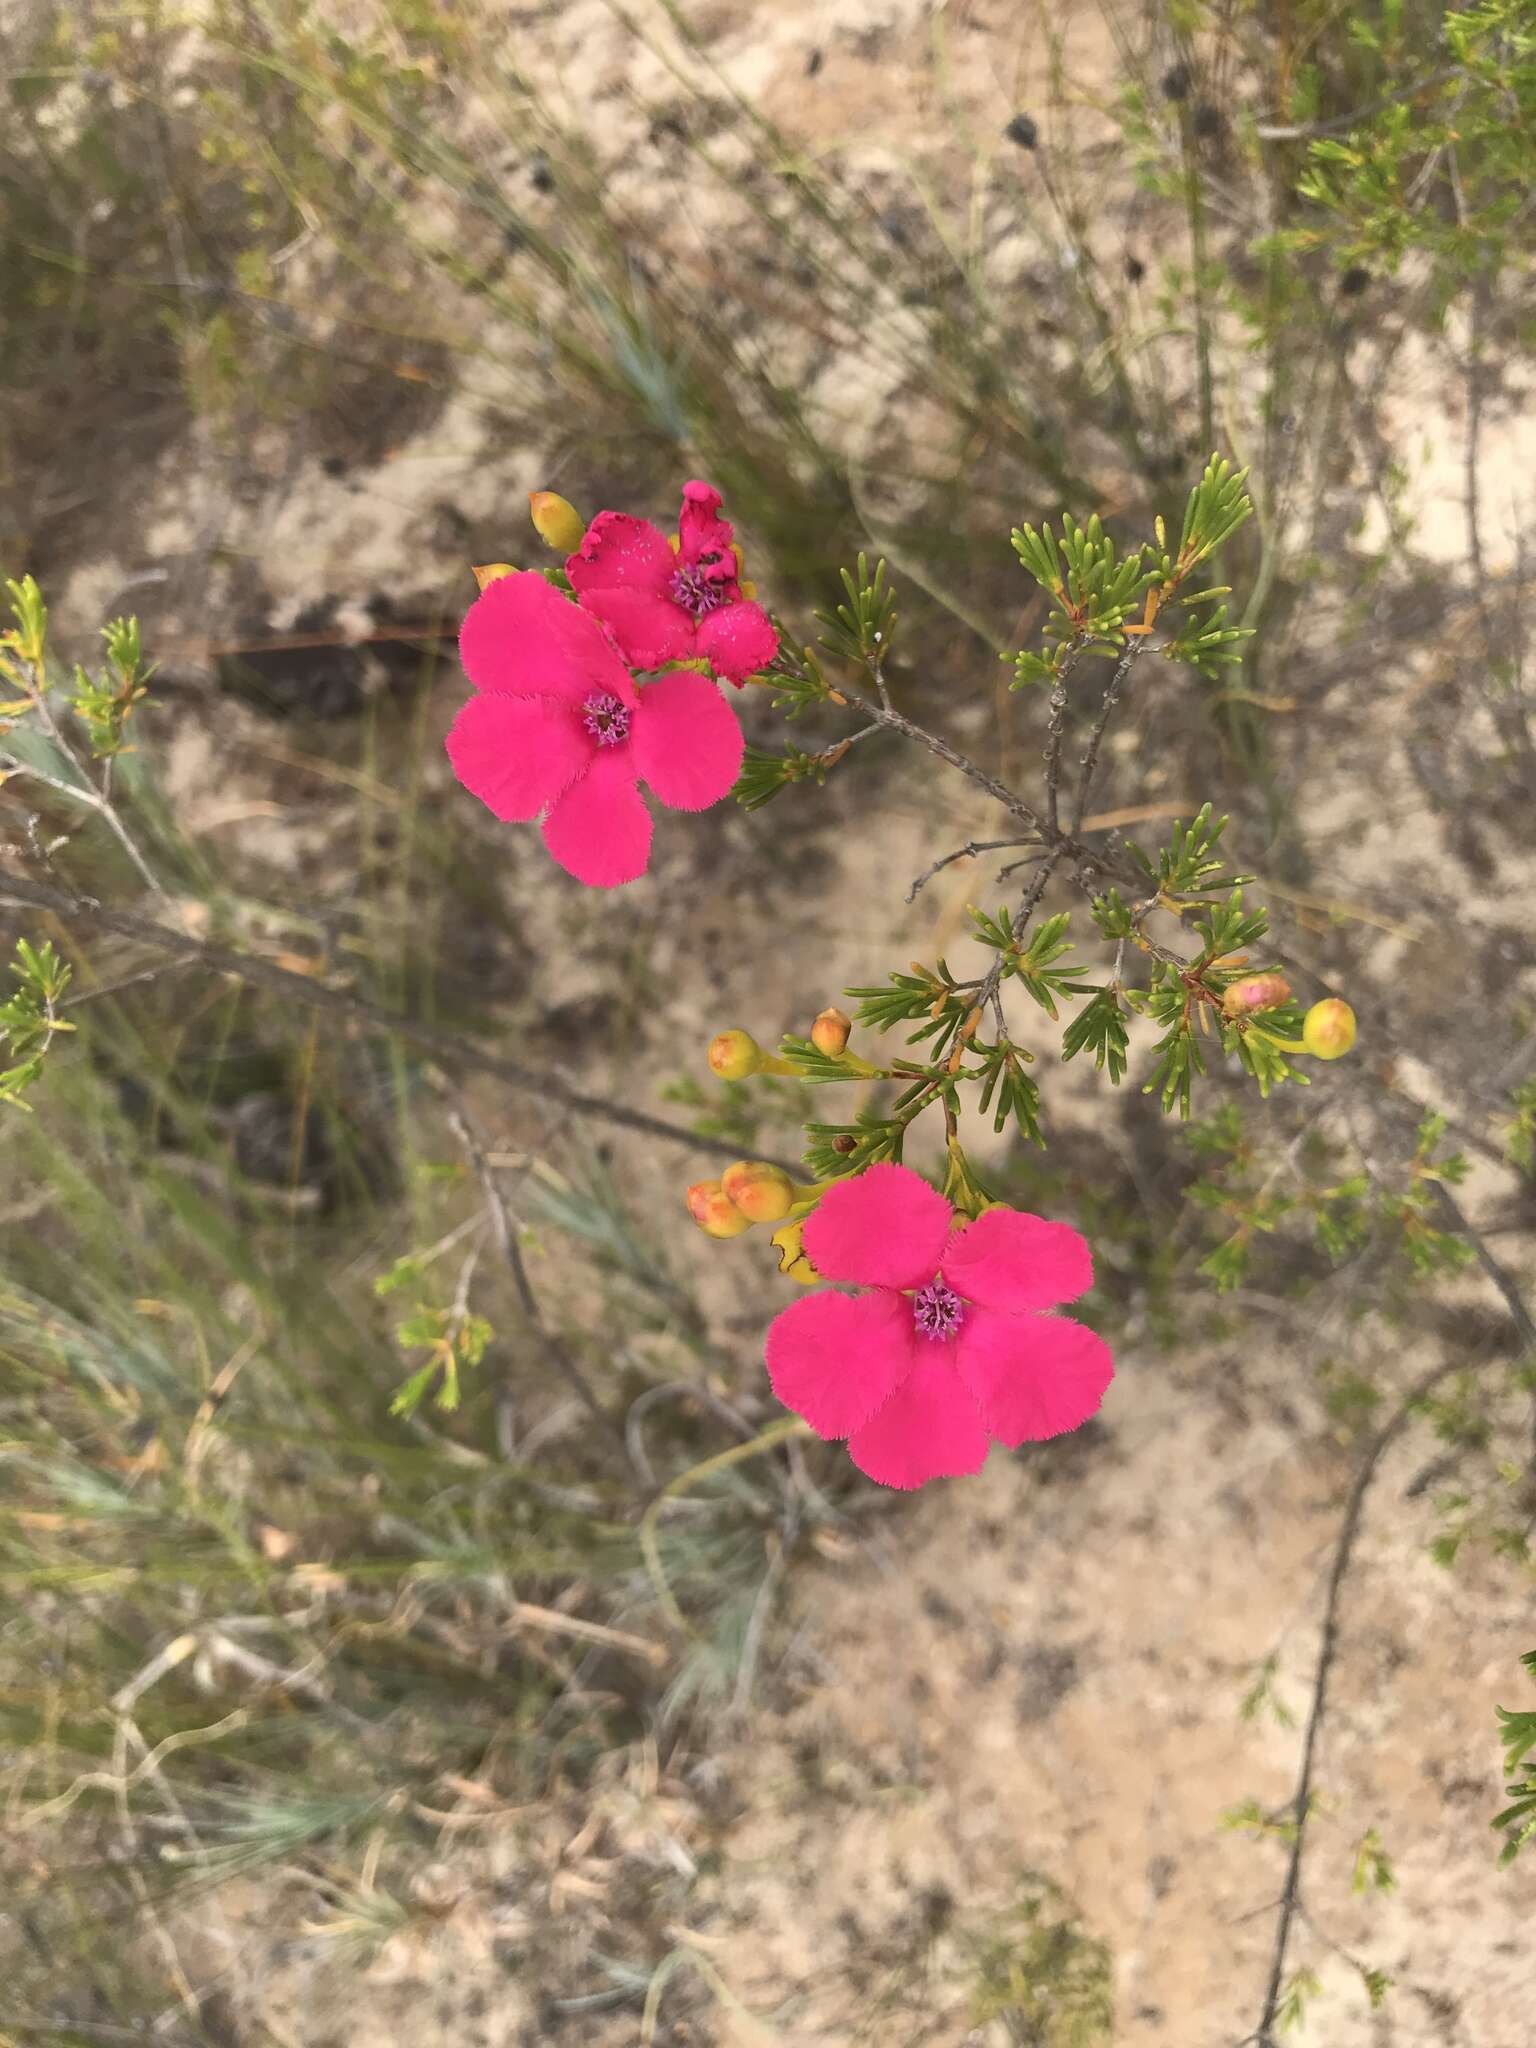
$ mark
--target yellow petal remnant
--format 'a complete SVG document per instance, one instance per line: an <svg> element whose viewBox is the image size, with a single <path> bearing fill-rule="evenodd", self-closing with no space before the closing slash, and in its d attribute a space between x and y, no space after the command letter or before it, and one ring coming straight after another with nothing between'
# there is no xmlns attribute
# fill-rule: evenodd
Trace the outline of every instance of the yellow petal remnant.
<svg viewBox="0 0 1536 2048"><path fill-rule="evenodd" d="M799 1220L786 1223L772 1234L771 1241L780 1253L780 1273L803 1285L814 1284L820 1277L802 1250L802 1224Z"/></svg>
<svg viewBox="0 0 1536 2048"><path fill-rule="evenodd" d="M529 494L531 519L540 537L550 549L564 556L578 551L586 531L586 522L569 502L553 492L540 491Z"/></svg>
<svg viewBox="0 0 1536 2048"><path fill-rule="evenodd" d="M504 577L519 573L514 565L506 563L494 563L485 565L474 566L472 571L482 592L492 583Z"/></svg>

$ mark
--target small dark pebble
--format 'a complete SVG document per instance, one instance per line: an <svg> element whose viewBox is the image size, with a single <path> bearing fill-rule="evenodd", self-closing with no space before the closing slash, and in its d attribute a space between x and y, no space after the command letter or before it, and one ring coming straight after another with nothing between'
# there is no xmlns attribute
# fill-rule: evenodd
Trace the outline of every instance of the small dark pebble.
<svg viewBox="0 0 1536 2048"><path fill-rule="evenodd" d="M1347 296L1359 295L1366 290L1371 281L1370 272L1359 266L1352 266L1345 270L1340 279L1339 289L1342 295Z"/></svg>
<svg viewBox="0 0 1536 2048"><path fill-rule="evenodd" d="M1126 255L1124 267L1126 278L1133 284L1141 283L1146 273L1144 264L1136 255Z"/></svg>
<svg viewBox="0 0 1536 2048"><path fill-rule="evenodd" d="M1006 138L1025 150L1033 150L1038 144L1038 126L1032 117L1020 112L1009 121L1003 132Z"/></svg>

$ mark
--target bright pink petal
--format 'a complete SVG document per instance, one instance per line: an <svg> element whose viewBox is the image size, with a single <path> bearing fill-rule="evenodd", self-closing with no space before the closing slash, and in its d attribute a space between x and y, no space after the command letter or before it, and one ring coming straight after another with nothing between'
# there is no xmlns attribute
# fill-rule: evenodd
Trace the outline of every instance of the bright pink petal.
<svg viewBox="0 0 1536 2048"><path fill-rule="evenodd" d="M903 1289L924 1286L936 1273L953 1218L950 1204L909 1167L883 1162L831 1187L804 1223L803 1249L818 1272L832 1282Z"/></svg>
<svg viewBox="0 0 1536 2048"><path fill-rule="evenodd" d="M855 1297L825 1290L799 1299L775 1318L766 1337L766 1362L774 1393L784 1405L802 1416L822 1438L845 1438L866 1423L918 1363L917 1338L909 1302L885 1289Z"/></svg>
<svg viewBox="0 0 1536 2048"><path fill-rule="evenodd" d="M975 1402L954 1371L951 1346L922 1340L922 1349L915 1367L867 1423L849 1439L849 1453L854 1463L877 1483L912 1490L933 1478L974 1473L982 1468L988 1452L988 1434Z"/></svg>
<svg viewBox="0 0 1536 2048"><path fill-rule="evenodd" d="M688 613L664 596L623 586L584 589L580 598L581 608L610 629L625 660L638 668L654 668L675 660L692 658L696 653L694 622Z"/></svg>
<svg viewBox="0 0 1536 2048"><path fill-rule="evenodd" d="M542 828L546 846L556 862L579 880L594 888L618 887L639 877L647 867L653 822L635 784L635 766L629 746L597 750L586 773L568 787L552 808Z"/></svg>
<svg viewBox="0 0 1536 2048"><path fill-rule="evenodd" d="M974 1306L967 1311L954 1343L958 1373L973 1394L989 1431L1006 1446L1045 1439L1076 1429L1097 1411L1114 1374L1110 1347L1095 1332L1070 1319L1045 1315L1012 1315Z"/></svg>
<svg viewBox="0 0 1536 2048"><path fill-rule="evenodd" d="M632 721L633 752L639 775L659 801L673 809L701 811L727 795L737 778L744 752L744 740L736 718L714 683L696 674L679 672L660 677L643 688Z"/></svg>
<svg viewBox="0 0 1536 2048"><path fill-rule="evenodd" d="M1093 1279L1091 1252L1085 1239L1070 1226L1006 1208L989 1210L960 1229L946 1250L942 1262L945 1278L963 1297L993 1308L1021 1312L1051 1307L1076 1299L1091 1287Z"/></svg>
<svg viewBox="0 0 1536 2048"><path fill-rule="evenodd" d="M493 581L472 605L461 628L460 655L466 674L477 689L488 693L551 697L577 702L597 689L616 695L626 704L635 701L632 681L600 625L538 575L530 572L509 575Z"/></svg>
<svg viewBox="0 0 1536 2048"><path fill-rule="evenodd" d="M717 674L739 685L745 678L768 666L778 651L778 636L763 609L755 603L743 601L721 607L699 620L696 653L706 657Z"/></svg>
<svg viewBox="0 0 1536 2048"><path fill-rule="evenodd" d="M549 699L486 695L472 697L461 709L445 742L457 779L504 821L532 819L558 796L587 765L595 749L570 709Z"/></svg>
<svg viewBox="0 0 1536 2048"><path fill-rule="evenodd" d="M731 576L736 575L733 552L734 532L732 524L719 516L720 492L701 480L691 480L683 486L683 500L679 518L680 559L689 566L699 565L703 556L709 555L729 564ZM717 564L712 561L704 567L713 568Z"/></svg>
<svg viewBox="0 0 1536 2048"><path fill-rule="evenodd" d="M584 594L590 590L623 587L660 596L666 592L679 563L665 536L652 524L621 512L601 511L588 528L578 551L566 559L566 571L574 590Z"/></svg>

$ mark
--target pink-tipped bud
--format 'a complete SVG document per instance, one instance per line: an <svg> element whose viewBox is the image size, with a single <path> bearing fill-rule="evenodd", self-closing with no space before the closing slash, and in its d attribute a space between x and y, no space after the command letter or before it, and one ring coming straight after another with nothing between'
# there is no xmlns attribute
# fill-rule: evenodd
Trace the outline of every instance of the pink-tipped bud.
<svg viewBox="0 0 1536 2048"><path fill-rule="evenodd" d="M472 571L482 592L492 583L505 577L519 573L513 565L505 563L494 563L485 565L473 566Z"/></svg>
<svg viewBox="0 0 1536 2048"><path fill-rule="evenodd" d="M578 551L586 531L586 523L568 501L553 492L539 491L530 494L530 509L532 521L540 537L549 548L562 555L568 556Z"/></svg>
<svg viewBox="0 0 1536 2048"><path fill-rule="evenodd" d="M718 1239L729 1239L739 1235L751 1227L751 1219L743 1214L729 1198L719 1180L695 1183L686 1190L686 1202L690 1216L705 1234Z"/></svg>
<svg viewBox="0 0 1536 2048"><path fill-rule="evenodd" d="M787 1215L795 1200L795 1186L789 1175L780 1168L767 1162L740 1161L727 1168L721 1178L721 1184L729 1200L751 1223L778 1222Z"/></svg>
<svg viewBox="0 0 1536 2048"><path fill-rule="evenodd" d="M756 1041L744 1029L734 1028L717 1034L710 1042L707 1054L708 1063L712 1071L723 1080L733 1081L743 1080L760 1071L764 1056Z"/></svg>
<svg viewBox="0 0 1536 2048"><path fill-rule="evenodd" d="M780 1273L803 1285L814 1284L820 1277L802 1250L802 1225L800 1221L783 1224L772 1236L771 1241L780 1253Z"/></svg>
<svg viewBox="0 0 1536 2048"><path fill-rule="evenodd" d="M812 1044L827 1057L838 1057L844 1052L848 1044L852 1028L851 1019L838 1008L830 1007L821 1012L814 1021L810 1035Z"/></svg>
<svg viewBox="0 0 1536 2048"><path fill-rule="evenodd" d="M1321 1000L1309 1010L1303 1024L1302 1039L1307 1051L1318 1059L1331 1060L1347 1055L1356 1041L1357 1029L1355 1014L1349 1005L1339 998Z"/></svg>
<svg viewBox="0 0 1536 2048"><path fill-rule="evenodd" d="M1231 984L1224 993L1222 1001L1223 1013L1229 1020L1280 1006L1291 998L1292 989L1284 977L1276 972L1242 978Z"/></svg>

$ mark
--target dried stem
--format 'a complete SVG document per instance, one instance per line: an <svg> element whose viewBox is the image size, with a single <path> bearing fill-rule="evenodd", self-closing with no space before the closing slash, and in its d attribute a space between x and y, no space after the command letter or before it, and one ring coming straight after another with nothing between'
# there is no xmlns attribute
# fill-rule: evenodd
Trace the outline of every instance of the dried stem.
<svg viewBox="0 0 1536 2048"><path fill-rule="evenodd" d="M872 720L913 740L956 769L1001 804L1037 837L1046 838L1044 822L1031 806L941 737L928 731L889 706L870 700L843 684L839 693Z"/></svg>
<svg viewBox="0 0 1536 2048"><path fill-rule="evenodd" d="M1046 854L1039 871L1012 922L1011 933L1015 948L1019 944L1053 874L1066 852L1065 845L1059 845ZM995 1013L1000 1036L1006 1036L1006 1021L1001 1004L1000 985L1009 964L1009 956L999 951L976 995L976 1006L984 1010L990 1005Z"/></svg>
<svg viewBox="0 0 1536 2048"><path fill-rule="evenodd" d="M971 841L934 861L909 887L905 900L910 905L926 884L942 870L962 858L976 857L986 852L1033 844L1032 838L1013 837L983 842Z"/></svg>
<svg viewBox="0 0 1536 2048"><path fill-rule="evenodd" d="M1317 1747L1327 1710L1329 1686L1339 1647L1339 1615L1344 1584L1354 1557L1366 1496L1383 1458L1418 1405L1440 1381L1465 1368L1463 1360L1441 1364L1417 1381L1373 1440L1350 1489L1328 1579L1322 1637L1315 1673L1296 1789L1288 1805L1296 1824L1283 1888L1262 2013L1256 2030L1248 2038L1262 2048L1277 2048L1275 2023L1282 1995L1286 1957L1293 1923L1301 1907L1300 1880L1312 1803L1312 1790Z"/></svg>
<svg viewBox="0 0 1536 2048"><path fill-rule="evenodd" d="M348 1017L396 1034L450 1066L480 1071L565 1108L691 1150L733 1161L740 1149L728 1141L702 1136L685 1127L577 1089L557 1073L525 1067L453 1034L438 1030L346 990L338 989L255 956L210 944L145 917L109 908L92 897L75 894L48 883L0 871L0 901L52 912L64 919L143 944L328 1014Z"/></svg>
<svg viewBox="0 0 1536 2048"><path fill-rule="evenodd" d="M1316 1751L1327 1708L1329 1683L1339 1647L1339 1615L1343 1589L1353 1558L1367 1494L1383 1458L1419 1404L1444 1379L1469 1369L1466 1361L1458 1358L1433 1368L1413 1385L1373 1440L1351 1486L1329 1576L1322 1634L1296 1790L1289 1804L1296 1826L1283 1889L1263 2010L1252 2040L1261 2048L1277 2048L1275 2022L1281 2000L1287 1949L1293 1922L1302 1911L1300 1882L1311 1804ZM1517 1285L1442 1181L1435 1186L1443 1206L1502 1296L1525 1353L1536 1353L1536 1323Z"/></svg>
<svg viewBox="0 0 1536 2048"><path fill-rule="evenodd" d="M603 1428L624 1441L622 1425L608 1415L562 1337L547 1326L502 1192L479 1137L460 1108L450 1112L448 1122L468 1157L478 1179L491 1223L492 1235L497 1248L511 1271L525 1319L559 1373Z"/></svg>
<svg viewBox="0 0 1536 2048"><path fill-rule="evenodd" d="M1054 841L1059 832L1059 791L1061 750L1067 703L1066 689L1067 665L1056 676L1050 699L1044 762L1047 797L1047 836Z"/></svg>
<svg viewBox="0 0 1536 2048"><path fill-rule="evenodd" d="M38 722L61 756L80 778L78 782L67 781L35 768L9 751L0 752L0 760L9 764L12 773L29 776L69 799L96 812L107 824L146 887L164 901L168 895L120 817L111 797L111 762L109 758L100 790L92 783L59 723L49 699L46 677L37 666L30 664L33 679L30 687Z"/></svg>
<svg viewBox="0 0 1536 2048"><path fill-rule="evenodd" d="M1138 636L1128 646L1118 662L1107 687L1081 766L1082 770L1075 798L1070 836L1074 841L1081 831L1089 794L1097 767L1103 737L1131 668L1148 643L1145 636Z"/></svg>

